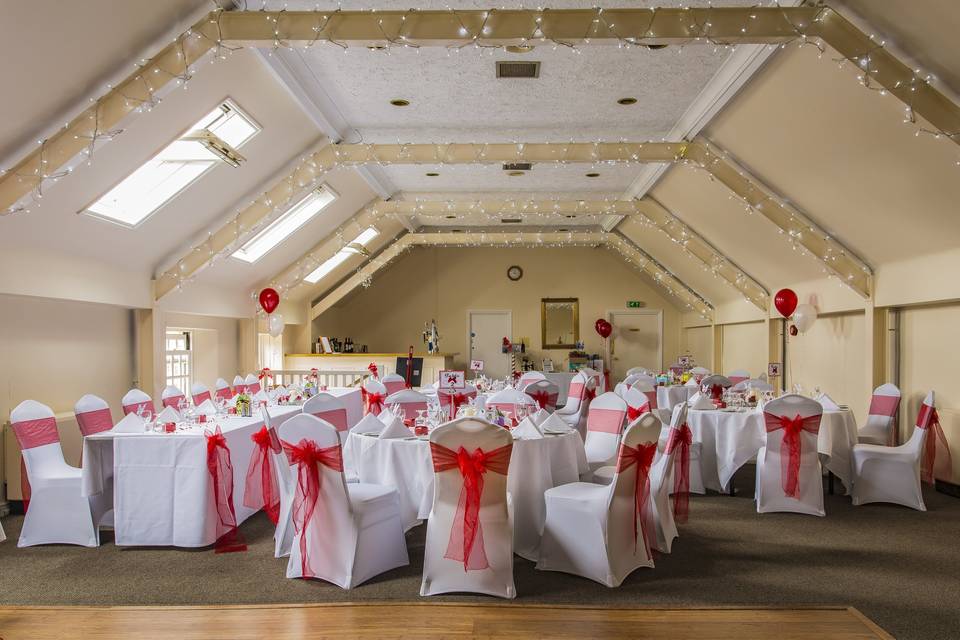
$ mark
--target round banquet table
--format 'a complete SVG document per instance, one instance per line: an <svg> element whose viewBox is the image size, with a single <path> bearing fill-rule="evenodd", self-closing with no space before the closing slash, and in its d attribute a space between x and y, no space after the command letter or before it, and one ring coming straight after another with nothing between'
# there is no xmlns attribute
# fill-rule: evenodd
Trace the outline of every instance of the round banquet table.
<svg viewBox="0 0 960 640"><path fill-rule="evenodd" d="M687 423L691 430L693 442L701 442L700 464L704 487L727 493L730 481L736 471L754 457L765 443L765 430L762 412L754 410L729 411L689 409L687 416ZM823 465L843 482L848 491L851 485L851 451L857 440L857 426L851 410L823 411L817 442L817 448Z"/></svg>
<svg viewBox="0 0 960 640"><path fill-rule="evenodd" d="M668 386L657 386L657 402L658 408L672 412L675 406L683 402L687 402L700 388L696 386L678 385L672 385Z"/></svg>
<svg viewBox="0 0 960 640"><path fill-rule="evenodd" d="M545 519L545 490L579 480L579 476L588 470L583 442L577 431L560 435L546 435L542 438L515 438L508 474L508 490L511 496L514 521L514 552L522 557L535 561L539 554L540 539ZM399 491L401 516L405 530L417 525L429 517L434 497L434 475L428 437L418 437L379 439L376 434L361 434L352 431L343 448L348 449L359 481L396 487Z"/></svg>

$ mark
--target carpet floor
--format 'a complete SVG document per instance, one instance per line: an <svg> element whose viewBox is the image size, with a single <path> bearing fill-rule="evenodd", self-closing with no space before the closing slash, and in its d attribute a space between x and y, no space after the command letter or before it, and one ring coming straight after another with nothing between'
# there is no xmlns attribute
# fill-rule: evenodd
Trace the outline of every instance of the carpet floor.
<svg viewBox="0 0 960 640"><path fill-rule="evenodd" d="M736 475L737 496L711 495L691 498L690 522L682 526L672 554L657 556L655 569L639 569L618 588L610 589L576 576L535 570L533 563L516 557L517 603L695 606L738 605L752 606L853 605L897 638L933 640L960 637L960 500L929 490L925 492L926 514L886 504L854 508L847 497L826 495L826 519L792 514L757 514L752 501L752 470L748 467ZM115 547L111 532L104 532L100 549L55 545L18 549L16 543L23 517L10 515L1 521L9 539L0 545L0 605L121 605L299 603L420 599L419 592L426 525L417 527L407 533L411 565L386 573L348 592L321 581L288 580L284 576L286 561L272 557L272 524L260 513L240 527L250 547L246 553L215 554L210 550ZM485 597L461 595L435 597L435 601L497 601Z"/></svg>

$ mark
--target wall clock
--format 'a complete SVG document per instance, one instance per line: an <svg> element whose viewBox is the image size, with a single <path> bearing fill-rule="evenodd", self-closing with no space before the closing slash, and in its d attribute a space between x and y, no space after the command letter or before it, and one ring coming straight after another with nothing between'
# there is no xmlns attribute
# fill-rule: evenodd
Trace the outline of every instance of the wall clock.
<svg viewBox="0 0 960 640"><path fill-rule="evenodd" d="M508 278L512 281L517 281L521 279L523 275L523 269L519 266L515 265L509 267L507 271Z"/></svg>

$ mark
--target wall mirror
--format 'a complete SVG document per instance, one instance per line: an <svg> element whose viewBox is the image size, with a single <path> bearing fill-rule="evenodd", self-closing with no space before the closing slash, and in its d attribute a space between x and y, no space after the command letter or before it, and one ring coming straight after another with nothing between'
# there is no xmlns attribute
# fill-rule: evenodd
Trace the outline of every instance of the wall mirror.
<svg viewBox="0 0 960 640"><path fill-rule="evenodd" d="M579 339L579 305L578 298L541 298L541 343L543 349L574 349Z"/></svg>

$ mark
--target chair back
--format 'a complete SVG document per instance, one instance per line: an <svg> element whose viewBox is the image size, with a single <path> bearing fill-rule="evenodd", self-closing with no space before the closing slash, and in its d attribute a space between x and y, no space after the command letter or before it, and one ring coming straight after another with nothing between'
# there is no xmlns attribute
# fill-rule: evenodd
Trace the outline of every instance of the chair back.
<svg viewBox="0 0 960 640"><path fill-rule="evenodd" d="M646 413L650 413L654 407L651 406L649 396L636 388L630 388L623 392L622 398L627 405L627 423L631 422Z"/></svg>
<svg viewBox="0 0 960 640"><path fill-rule="evenodd" d="M635 375L652 375L653 372L646 368L637 366L639 367L632 367L626 371L626 376L629 377Z"/></svg>
<svg viewBox="0 0 960 640"><path fill-rule="evenodd" d="M552 412L556 409L559 395L559 391L558 386L546 378L534 381L529 384L523 389L525 394L531 397L541 409L545 409Z"/></svg>
<svg viewBox="0 0 960 640"><path fill-rule="evenodd" d="M406 382L404 377L396 373L391 373L382 377L381 380L386 389L386 393L390 395L399 391L406 389Z"/></svg>
<svg viewBox="0 0 960 640"><path fill-rule="evenodd" d="M21 472L25 471L23 479L29 482L29 478L44 474L47 469L53 472L65 465L55 415L51 408L34 400L25 400L15 407L10 414L11 429L16 439L22 455L23 465Z"/></svg>
<svg viewBox="0 0 960 640"><path fill-rule="evenodd" d="M582 367L580 371L585 374L588 378L593 380L598 393L601 393L605 391L604 384L604 378L601 373L589 367Z"/></svg>
<svg viewBox="0 0 960 640"><path fill-rule="evenodd" d="M222 378L218 378L215 385L215 397L218 399L222 398L228 400L232 398L234 394L229 384Z"/></svg>
<svg viewBox="0 0 960 640"><path fill-rule="evenodd" d="M718 374L714 374L705 377L699 381L701 390L709 394L713 399L718 400L722 398L723 390L727 389L733 386L729 378Z"/></svg>
<svg viewBox="0 0 960 640"><path fill-rule="evenodd" d="M246 388L245 381L244 377L240 375L235 375L233 382L233 393L238 395L239 394L246 393Z"/></svg>
<svg viewBox="0 0 960 640"><path fill-rule="evenodd" d="M936 438L936 435L929 432L936 411L935 402L935 392L931 390L926 396L919 410L914 429L909 439L904 445L910 452L916 455L918 464L924 452L924 448L927 438ZM936 460L930 460L931 464Z"/></svg>
<svg viewBox="0 0 960 640"><path fill-rule="evenodd" d="M205 384L199 382L193 384L190 391L194 405L198 406L206 400L212 400L211 392Z"/></svg>
<svg viewBox="0 0 960 640"><path fill-rule="evenodd" d="M588 396L594 395L597 389L596 380L581 370L571 379L568 388L567 402L563 409L569 409L575 411L579 410L581 404L584 404Z"/></svg>
<svg viewBox="0 0 960 640"><path fill-rule="evenodd" d="M653 507L650 493L652 472L661 425L660 420L652 414L648 413L633 422L625 429L617 452L616 469L610 488L607 506L608 514L607 537L612 547L622 549L644 548L643 536L656 540L656 531L645 531L654 526L651 515ZM638 487L637 475L640 470L639 460L628 458L636 455L646 463L647 482ZM645 506L646 518L638 518L636 514L638 491Z"/></svg>
<svg viewBox="0 0 960 640"><path fill-rule="evenodd" d="M651 411L659 408L658 407L657 393L655 380L648 376L641 376L632 384L631 389L640 392L647 400Z"/></svg>
<svg viewBox="0 0 960 640"><path fill-rule="evenodd" d="M800 433L800 465L811 463L817 459L817 440L823 409L821 404L815 400L795 394L788 394L767 403L764 408L764 417L767 425L766 438L766 453L768 461L771 455L779 461L781 454L781 445L787 433L785 428L775 428L781 426L777 423L771 424L771 417L778 420L782 418L791 419L799 418L808 423Z"/></svg>
<svg viewBox="0 0 960 640"><path fill-rule="evenodd" d="M705 377L710 375L710 371L704 367L697 366L690 369L690 373L698 384L702 381Z"/></svg>
<svg viewBox="0 0 960 640"><path fill-rule="evenodd" d="M407 420L412 420L416 418L418 410L427 410L429 399L426 395L412 389L403 389L388 396L386 402L388 408L394 404L398 404L403 414L402 419Z"/></svg>
<svg viewBox="0 0 960 640"><path fill-rule="evenodd" d="M507 388L493 394L487 398L486 405L487 408L495 408L502 412L509 413L511 417L512 426L515 426L519 421L519 412L531 409L536 410L538 406L535 400L523 391L515 388Z"/></svg>
<svg viewBox="0 0 960 640"><path fill-rule="evenodd" d="M749 371L743 369L739 369L731 372L726 376L728 378L732 385L736 385L751 378Z"/></svg>
<svg viewBox="0 0 960 640"><path fill-rule="evenodd" d="M890 382L879 386L874 390L868 412L868 418L863 428L881 431L889 434L892 430L894 419L898 412L901 396L900 390Z"/></svg>
<svg viewBox="0 0 960 640"><path fill-rule="evenodd" d="M546 376L542 372L536 371L527 371L521 376L518 382L518 388L522 390L526 388L527 385L540 380L546 380Z"/></svg>
<svg viewBox="0 0 960 640"><path fill-rule="evenodd" d="M306 401L303 406L303 414L310 415L326 422L333 426L339 432L346 432L349 428L347 414L344 402L339 398L328 393L320 392Z"/></svg>
<svg viewBox="0 0 960 640"><path fill-rule="evenodd" d="M461 405L469 403L471 399L476 398L477 394L477 389L471 385L465 385L464 389L438 389L437 394L438 400L441 406L447 408L449 419L454 419L458 410Z"/></svg>
<svg viewBox="0 0 960 640"><path fill-rule="evenodd" d="M124 415L132 413L137 414L141 411L149 411L152 413L156 413L155 407L151 397L142 390L134 388L127 392L123 397L121 401Z"/></svg>
<svg viewBox="0 0 960 640"><path fill-rule="evenodd" d="M627 412L627 403L613 392L607 392L594 399L590 405L587 413L586 426L587 431L584 445L588 460L595 461L610 459L616 455L617 447L621 437Z"/></svg>
<svg viewBox="0 0 960 640"><path fill-rule="evenodd" d="M257 394L263 389L257 374L251 373L244 378L243 383L248 394L253 395Z"/></svg>
<svg viewBox="0 0 960 640"><path fill-rule="evenodd" d="M112 429L114 425L110 408L106 401L99 397L91 394L87 394L80 398L74 406L74 411L82 436L91 435Z"/></svg>
<svg viewBox="0 0 960 640"><path fill-rule="evenodd" d="M366 415L370 413L376 416L383 410L385 401L389 394L385 385L379 380L369 376L362 384L363 414Z"/></svg>
<svg viewBox="0 0 960 640"><path fill-rule="evenodd" d="M168 385L163 391L161 395L162 407L171 407L178 410L180 401L185 399L185 394L177 387L173 385Z"/></svg>

